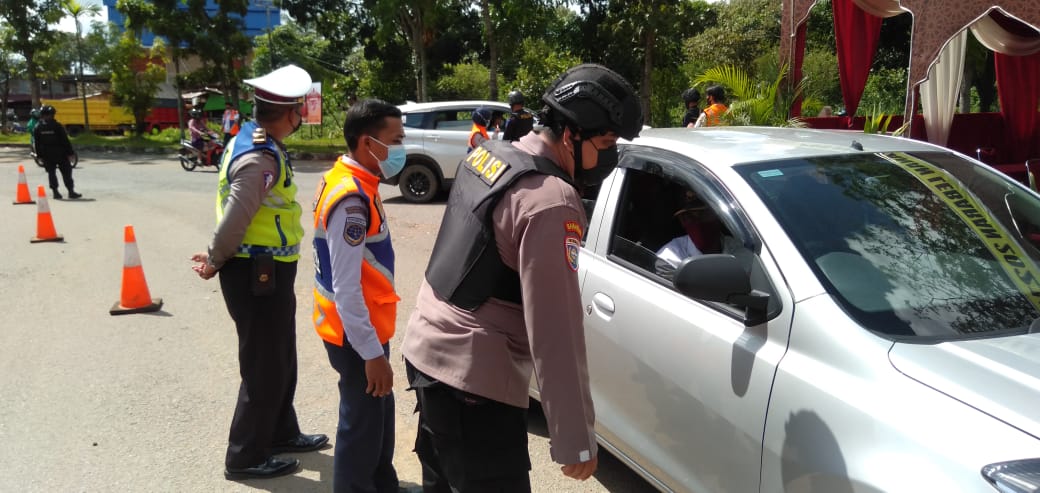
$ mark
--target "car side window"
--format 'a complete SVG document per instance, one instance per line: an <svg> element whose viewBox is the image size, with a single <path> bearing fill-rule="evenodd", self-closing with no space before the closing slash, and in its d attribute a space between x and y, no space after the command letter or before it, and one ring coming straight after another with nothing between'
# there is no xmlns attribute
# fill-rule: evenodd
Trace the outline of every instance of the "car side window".
<svg viewBox="0 0 1040 493"><path fill-rule="evenodd" d="M404 126L408 128L413 128L420 129L424 128L425 119L430 115L426 112L410 112L402 115L402 121Z"/></svg>
<svg viewBox="0 0 1040 493"><path fill-rule="evenodd" d="M677 268L685 259L701 255L724 253L734 255L749 274L754 270L757 255L721 220L720 205L704 184L679 177L627 168L607 255L618 264L654 281L673 289L672 278ZM649 169L663 169L650 163Z"/></svg>
<svg viewBox="0 0 1040 493"><path fill-rule="evenodd" d="M464 110L444 110L436 112L434 128L438 130L459 131L466 131L470 130L472 123L472 111Z"/></svg>

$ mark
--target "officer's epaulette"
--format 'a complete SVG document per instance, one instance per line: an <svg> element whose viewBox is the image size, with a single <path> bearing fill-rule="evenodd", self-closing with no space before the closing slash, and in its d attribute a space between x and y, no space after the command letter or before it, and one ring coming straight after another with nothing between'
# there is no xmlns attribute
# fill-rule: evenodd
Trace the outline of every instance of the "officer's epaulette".
<svg viewBox="0 0 1040 493"><path fill-rule="evenodd" d="M252 136L252 142L255 144L264 144L267 140L266 130L262 127L258 127L253 130Z"/></svg>

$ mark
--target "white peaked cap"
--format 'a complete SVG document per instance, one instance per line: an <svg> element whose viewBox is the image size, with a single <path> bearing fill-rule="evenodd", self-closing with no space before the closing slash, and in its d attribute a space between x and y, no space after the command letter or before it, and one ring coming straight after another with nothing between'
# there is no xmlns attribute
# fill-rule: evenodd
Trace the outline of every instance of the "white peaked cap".
<svg viewBox="0 0 1040 493"><path fill-rule="evenodd" d="M243 80L256 89L254 97L259 100L275 104L297 104L303 102L303 97L311 88L312 80L309 74L303 69L291 64L280 68L260 77Z"/></svg>

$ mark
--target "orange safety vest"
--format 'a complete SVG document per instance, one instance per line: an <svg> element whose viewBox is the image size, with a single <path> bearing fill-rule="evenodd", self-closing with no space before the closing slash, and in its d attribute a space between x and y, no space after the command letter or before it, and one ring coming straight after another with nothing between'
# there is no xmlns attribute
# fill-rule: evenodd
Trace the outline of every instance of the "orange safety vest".
<svg viewBox="0 0 1040 493"><path fill-rule="evenodd" d="M717 126L721 125L721 117L729 109L724 104L718 103L714 103L704 110L705 116L706 114L705 126Z"/></svg>
<svg viewBox="0 0 1040 493"><path fill-rule="evenodd" d="M476 135L481 135L486 140L490 139L486 128L475 123L472 125L471 132L469 137L468 146L469 146L467 152L471 151L479 146L475 141Z"/></svg>
<svg viewBox="0 0 1040 493"><path fill-rule="evenodd" d="M313 323L318 334L324 341L343 347L345 340L343 326L333 296L331 259L327 239L329 235L327 230L329 214L340 201L351 195L358 195L368 204L369 218L364 244L365 252L361 267L362 292L371 323L381 344L386 344L395 333L396 307L400 299L393 288L394 254L384 212L378 194L379 178L366 170L347 162L341 156L330 171L326 172L317 190L314 208L314 245L317 269L315 278ZM331 234L345 234L339 230Z"/></svg>

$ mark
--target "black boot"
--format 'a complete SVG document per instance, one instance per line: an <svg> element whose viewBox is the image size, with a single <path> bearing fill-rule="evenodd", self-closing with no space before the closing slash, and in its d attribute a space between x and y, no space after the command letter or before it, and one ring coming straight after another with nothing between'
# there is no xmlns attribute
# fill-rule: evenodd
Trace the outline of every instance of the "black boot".
<svg viewBox="0 0 1040 493"><path fill-rule="evenodd" d="M68 195L70 199L77 199L82 197L82 195L73 191L70 190Z"/></svg>
<svg viewBox="0 0 1040 493"><path fill-rule="evenodd" d="M63 198L63 197L60 193L57 188L51 190L53 190L53 198L59 200Z"/></svg>

